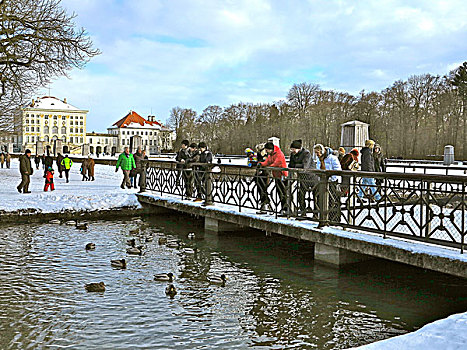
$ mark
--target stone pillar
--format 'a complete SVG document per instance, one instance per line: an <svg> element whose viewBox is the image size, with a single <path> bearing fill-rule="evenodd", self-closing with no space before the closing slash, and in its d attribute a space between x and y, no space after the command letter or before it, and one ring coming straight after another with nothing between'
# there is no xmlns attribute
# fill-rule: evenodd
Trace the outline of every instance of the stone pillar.
<svg viewBox="0 0 467 350"><path fill-rule="evenodd" d="M81 148L81 152L83 156L88 156L90 153L90 144L83 144Z"/></svg>
<svg viewBox="0 0 467 350"><path fill-rule="evenodd" d="M341 125L341 147L345 148L346 152L349 153L351 149L356 148L359 150L365 146L365 141L369 139L369 124L356 120L354 121L350 121Z"/></svg>
<svg viewBox="0 0 467 350"><path fill-rule="evenodd" d="M234 231L239 230L240 226L239 226L235 224L207 217L205 217L205 230L208 231L215 232L230 231Z"/></svg>
<svg viewBox="0 0 467 350"><path fill-rule="evenodd" d="M444 152L443 163L445 165L452 165L454 162L454 146L450 145L446 145L444 148Z"/></svg>
<svg viewBox="0 0 467 350"><path fill-rule="evenodd" d="M130 152L132 153L136 152L137 148L140 147L141 147L142 150L144 148L142 144L142 137L138 135L134 136L131 136L130 139Z"/></svg>
<svg viewBox="0 0 467 350"><path fill-rule="evenodd" d="M329 264L337 266L359 262L374 259L373 257L363 254L356 253L342 248L339 248L319 243L315 243L314 257L316 261L320 261Z"/></svg>
<svg viewBox="0 0 467 350"><path fill-rule="evenodd" d="M13 145L15 144L11 143L7 143L6 148L7 146L7 152L11 154L13 153L13 148L14 150Z"/></svg>
<svg viewBox="0 0 467 350"><path fill-rule="evenodd" d="M54 144L53 151L54 156L57 156L59 152L60 153L63 154L63 145L62 140L56 139L58 140L54 140Z"/></svg>
<svg viewBox="0 0 467 350"><path fill-rule="evenodd" d="M45 154L44 153L44 142L42 141L36 141L36 153L34 154L39 155Z"/></svg>
<svg viewBox="0 0 467 350"><path fill-rule="evenodd" d="M274 145L279 147L280 149L280 138L276 137L270 137L269 139L268 137L268 142L272 142Z"/></svg>

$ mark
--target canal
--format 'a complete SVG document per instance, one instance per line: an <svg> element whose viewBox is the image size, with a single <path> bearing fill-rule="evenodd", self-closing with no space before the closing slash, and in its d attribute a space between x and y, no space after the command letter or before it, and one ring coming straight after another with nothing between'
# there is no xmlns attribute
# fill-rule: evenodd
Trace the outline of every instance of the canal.
<svg viewBox="0 0 467 350"><path fill-rule="evenodd" d="M74 226L50 224L3 225L0 229L0 349L7 349L235 349L342 349L365 344L415 330L427 323L467 309L466 280L382 260L356 264L337 270L313 262L313 247L307 243L252 230L221 234L205 233L200 222L186 216L148 218L124 218L107 221L90 221L88 231L77 230ZM174 272L177 293L173 299L164 294L167 283L154 281L154 273ZM132 238L144 247L140 257L127 255L127 240ZM85 283L104 281L106 288L105 293L88 293L84 287ZM207 279L222 274L228 276L225 287L212 284ZM110 259L127 259L126 270L112 269ZM160 236L180 243L179 247L171 248L159 243ZM85 245L90 242L96 243L96 250L86 251ZM187 238L190 231L196 235L194 239Z"/></svg>

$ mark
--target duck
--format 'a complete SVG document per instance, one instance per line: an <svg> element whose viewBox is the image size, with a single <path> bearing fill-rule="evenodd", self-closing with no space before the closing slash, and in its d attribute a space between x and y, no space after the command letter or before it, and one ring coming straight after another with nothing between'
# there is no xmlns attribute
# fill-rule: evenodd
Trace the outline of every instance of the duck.
<svg viewBox="0 0 467 350"><path fill-rule="evenodd" d="M129 234L134 235L138 234L140 231L138 228L137 229L133 229L129 231Z"/></svg>
<svg viewBox="0 0 467 350"><path fill-rule="evenodd" d="M85 288L87 292L103 292L106 290L105 283L103 282L99 282L97 283L90 283L85 285Z"/></svg>
<svg viewBox="0 0 467 350"><path fill-rule="evenodd" d="M196 248L192 249L194 248L184 248L183 251L186 254L195 254L196 252Z"/></svg>
<svg viewBox="0 0 467 350"><path fill-rule="evenodd" d="M177 291L174 285L173 284L169 284L166 288L165 293L168 295L173 298L177 293Z"/></svg>
<svg viewBox="0 0 467 350"><path fill-rule="evenodd" d="M58 219L52 219L54 220L50 220L49 223L52 224L61 224L61 221Z"/></svg>
<svg viewBox="0 0 467 350"><path fill-rule="evenodd" d="M135 247L136 245L136 241L133 237L132 239L127 240L127 245L132 246L130 247Z"/></svg>
<svg viewBox="0 0 467 350"><path fill-rule="evenodd" d="M154 275L154 280L156 281L160 281L173 282L173 278L174 276L170 271L169 273L165 273L159 274Z"/></svg>
<svg viewBox="0 0 467 350"><path fill-rule="evenodd" d="M126 250L126 251L128 254L137 255L142 255L142 250L143 246L139 246L137 247L131 247Z"/></svg>
<svg viewBox="0 0 467 350"><path fill-rule="evenodd" d="M193 232L189 232L191 233L188 233L187 237L189 238L187 239L195 239L195 233Z"/></svg>
<svg viewBox="0 0 467 350"><path fill-rule="evenodd" d="M147 236L145 239L145 242L152 242L154 238L153 238L152 234L151 236Z"/></svg>
<svg viewBox="0 0 467 350"><path fill-rule="evenodd" d="M94 243L90 242L92 243L87 243L85 247L86 250L94 250L96 247L95 243Z"/></svg>
<svg viewBox="0 0 467 350"><path fill-rule="evenodd" d="M215 284L223 286L225 286L226 280L227 279L224 273L219 276L213 276L208 278L208 280L211 284Z"/></svg>
<svg viewBox="0 0 467 350"><path fill-rule="evenodd" d="M158 241L159 245L162 245L167 243L167 237L160 237Z"/></svg>
<svg viewBox="0 0 467 350"><path fill-rule="evenodd" d="M65 222L66 225L70 225L71 226L76 225L76 221L74 220L70 220Z"/></svg>
<svg viewBox="0 0 467 350"><path fill-rule="evenodd" d="M111 266L115 268L126 269L126 261L125 259L121 259L119 260L111 260Z"/></svg>
<svg viewBox="0 0 467 350"><path fill-rule="evenodd" d="M77 221L75 225L76 229L83 230L87 230L88 228L87 223L79 224L78 223Z"/></svg>
<svg viewBox="0 0 467 350"><path fill-rule="evenodd" d="M180 244L178 241L170 241L166 243L166 246L169 248L179 248Z"/></svg>

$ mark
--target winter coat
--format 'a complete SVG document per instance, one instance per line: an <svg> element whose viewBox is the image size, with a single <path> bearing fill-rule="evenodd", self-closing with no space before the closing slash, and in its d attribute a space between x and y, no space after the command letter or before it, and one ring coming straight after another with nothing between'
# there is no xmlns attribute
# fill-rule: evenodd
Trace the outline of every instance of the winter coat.
<svg viewBox="0 0 467 350"><path fill-rule="evenodd" d="M326 148L326 152L324 156L324 161L325 169L328 170L342 170L341 165L337 157L338 156L335 156L330 148ZM339 176L333 175L328 179L332 182L338 181ZM321 159L318 158L316 166L317 169L321 169Z"/></svg>
<svg viewBox="0 0 467 350"><path fill-rule="evenodd" d="M92 158L88 158L88 176L93 177L94 177L94 172L95 162Z"/></svg>
<svg viewBox="0 0 467 350"><path fill-rule="evenodd" d="M9 164L11 160L11 155L9 154L7 154L5 158L7 164Z"/></svg>
<svg viewBox="0 0 467 350"><path fill-rule="evenodd" d="M58 154L56 160L57 169L60 171L63 171L64 168L62 164L61 163L64 158L64 156L60 154ZM36 162L37 164L37 161Z"/></svg>
<svg viewBox="0 0 467 350"><path fill-rule="evenodd" d="M189 149L187 148L183 149L181 148L177 153L175 159L180 164L177 164L177 168L182 168L186 167L187 160L190 158ZM183 163L181 162L184 161Z"/></svg>
<svg viewBox="0 0 467 350"><path fill-rule="evenodd" d="M369 147L365 147L361 149L361 171L374 172L375 170L373 152Z"/></svg>
<svg viewBox="0 0 467 350"><path fill-rule="evenodd" d="M374 162L374 167L376 172L385 172L386 170L386 165L384 162L383 156L382 152L376 153L377 152L373 152Z"/></svg>
<svg viewBox="0 0 467 350"><path fill-rule="evenodd" d="M86 175L89 164L88 159L85 159L82 163L80 171L81 175Z"/></svg>
<svg viewBox="0 0 467 350"><path fill-rule="evenodd" d="M70 158L66 157L61 161L60 165L61 164L65 170L69 170L72 166L73 165L73 161Z"/></svg>
<svg viewBox="0 0 467 350"><path fill-rule="evenodd" d="M0 162L3 164L5 160L5 157L3 153L1 153L0 156Z"/></svg>
<svg viewBox="0 0 467 350"><path fill-rule="evenodd" d="M140 152L136 152L133 154L134 162L135 160L136 170L140 170L142 169L142 165L141 160L143 159L142 157L142 153Z"/></svg>
<svg viewBox="0 0 467 350"><path fill-rule="evenodd" d="M30 158L26 155L24 154L19 157L20 169L20 173L23 174L32 175L33 173L33 169L31 165Z"/></svg>
<svg viewBox="0 0 467 350"><path fill-rule="evenodd" d="M213 159L213 156L211 152L212 151L206 150L205 151L200 153L200 157L199 162L202 163L212 163Z"/></svg>
<svg viewBox="0 0 467 350"><path fill-rule="evenodd" d="M309 169L313 168L313 159L309 150L302 148L299 152L295 154L291 154L289 164L289 168Z"/></svg>
<svg viewBox="0 0 467 350"><path fill-rule="evenodd" d="M194 163L199 163L200 161L200 154L197 150L193 152L194 153L188 152L189 157L186 161L186 166L187 168L191 168L192 167L191 164Z"/></svg>
<svg viewBox="0 0 467 350"><path fill-rule="evenodd" d="M263 162L259 163L262 166L266 167L270 167L287 168L287 163L286 165L285 157L283 153L278 146L274 145L274 149L273 151ZM274 178L281 178L282 176L287 177L289 173L285 170L272 170L272 174Z"/></svg>
<svg viewBox="0 0 467 350"><path fill-rule="evenodd" d="M345 155L340 162L342 170L351 171L358 171L359 169L359 165L352 154L349 153Z"/></svg>
<svg viewBox="0 0 467 350"><path fill-rule="evenodd" d="M35 164L38 165L40 164L41 160L41 156L36 155L34 158Z"/></svg>
<svg viewBox="0 0 467 350"><path fill-rule="evenodd" d="M45 183L48 184L46 183L52 184L54 182L53 179L54 175L54 171L47 170L45 177Z"/></svg>
<svg viewBox="0 0 467 350"><path fill-rule="evenodd" d="M126 155L126 153L121 153L119 156L119 157L116 164L117 171L120 166L122 169L123 170L131 170L136 167L135 161L133 155L131 154Z"/></svg>

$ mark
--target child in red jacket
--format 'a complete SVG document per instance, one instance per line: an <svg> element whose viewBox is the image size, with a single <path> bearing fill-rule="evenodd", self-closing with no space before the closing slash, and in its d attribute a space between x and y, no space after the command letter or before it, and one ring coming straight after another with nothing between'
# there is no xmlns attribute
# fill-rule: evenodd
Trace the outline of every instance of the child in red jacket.
<svg viewBox="0 0 467 350"><path fill-rule="evenodd" d="M49 167L47 171L46 170L45 180L45 184L44 191L47 192L50 185L51 191L54 191L54 184L53 180L54 172L52 167Z"/></svg>

